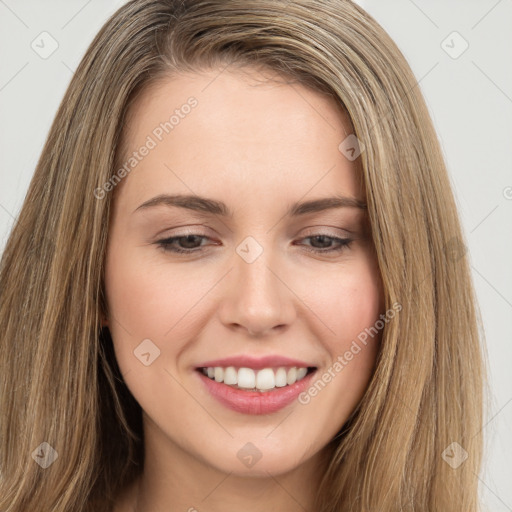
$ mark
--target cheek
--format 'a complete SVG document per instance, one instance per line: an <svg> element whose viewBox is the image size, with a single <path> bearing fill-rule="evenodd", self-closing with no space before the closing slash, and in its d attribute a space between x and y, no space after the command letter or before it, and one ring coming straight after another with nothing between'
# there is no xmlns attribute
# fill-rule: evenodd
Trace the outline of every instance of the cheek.
<svg viewBox="0 0 512 512"><path fill-rule="evenodd" d="M321 342L329 358L314 378L310 386L299 398L300 403L305 405L304 414L322 426L322 434L332 436L338 431L351 415L364 395L374 370L375 362L379 347L380 331L371 331L383 312L382 287L379 271L374 260L358 253L358 257L350 260L329 272L318 274L315 280L315 292L309 295L307 303L329 329L322 326L317 337ZM371 336L370 331L375 333Z"/></svg>
<svg viewBox="0 0 512 512"><path fill-rule="evenodd" d="M106 294L109 308L109 326L120 365L125 361L132 365L133 351L144 339L160 340L163 333L172 327L172 315L176 308L176 295L165 293L165 282L157 277L155 273L137 257L137 251L133 250L125 252L114 249L108 255L106 264L105 281Z"/></svg>
<svg viewBox="0 0 512 512"><path fill-rule="evenodd" d="M350 349L356 354L347 356L351 359L351 365L354 369L371 367L378 347L379 337L372 328L383 311L383 297L381 280L377 265L370 257L355 260L345 267L318 277L314 292L308 294L308 304L329 328L328 335L321 337L325 346L333 360ZM360 350L354 346L353 342L360 346Z"/></svg>
<svg viewBox="0 0 512 512"><path fill-rule="evenodd" d="M183 265L170 266L161 261L161 257L155 248L157 258L152 256L148 259L147 255L142 256L143 251L132 250L125 253L113 249L107 258L105 284L107 300L109 307L109 326L119 364L125 368L130 368L139 364L133 353L143 340L150 339L160 349L160 356L155 362L156 367L170 363L186 343L191 331L200 328L202 300L218 279L218 275L201 275L199 279L196 273L191 274Z"/></svg>
<svg viewBox="0 0 512 512"><path fill-rule="evenodd" d="M320 338L330 359L318 373L311 386L302 397L304 403L309 403L308 408L309 413L325 426L326 430L337 431L349 417L363 396L373 373L380 340L381 330L374 329L383 311L382 285L378 269L372 258L358 260L340 271L330 274L330 279L324 278L323 287L319 287L315 308L321 317L333 332Z"/></svg>
<svg viewBox="0 0 512 512"><path fill-rule="evenodd" d="M114 250L107 259L106 274L106 292L111 314L115 317L115 321L125 326L127 331L146 336L150 333L162 337L172 326L174 321L182 316L194 301L201 297L202 281L191 281L186 272L177 265L175 272L170 272L169 267L153 258L143 257L139 254L148 249L141 248L141 251L131 249L128 254L122 255Z"/></svg>

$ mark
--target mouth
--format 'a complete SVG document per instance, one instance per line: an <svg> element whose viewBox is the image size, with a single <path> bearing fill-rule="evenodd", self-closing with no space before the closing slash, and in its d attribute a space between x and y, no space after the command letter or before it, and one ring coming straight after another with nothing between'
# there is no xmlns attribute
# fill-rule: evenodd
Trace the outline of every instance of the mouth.
<svg viewBox="0 0 512 512"><path fill-rule="evenodd" d="M259 392L264 393L291 386L307 377L309 375L316 371L316 367L295 367L297 366L287 367L283 366L277 367L270 367L259 369L255 369L247 367L240 367L230 366L226 367L216 366L211 366L207 367L200 367L195 370L217 383L221 383L235 389L246 391Z"/></svg>
<svg viewBox="0 0 512 512"><path fill-rule="evenodd" d="M317 371L317 367L305 366L286 366L258 368L227 366L202 366L197 368L195 372L208 394L223 406L235 412L250 415L258 415L271 414L279 411L290 405L295 401L299 403L298 397L310 386L314 376Z"/></svg>

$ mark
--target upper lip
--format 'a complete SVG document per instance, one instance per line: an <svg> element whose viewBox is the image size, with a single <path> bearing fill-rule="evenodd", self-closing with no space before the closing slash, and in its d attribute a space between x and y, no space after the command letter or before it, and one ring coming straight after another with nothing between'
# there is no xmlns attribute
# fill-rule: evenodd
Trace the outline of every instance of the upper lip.
<svg viewBox="0 0 512 512"><path fill-rule="evenodd" d="M231 366L236 367L243 367L255 369L259 369L273 367L315 367L312 364L302 361L279 355L269 355L261 357L257 357L248 355L241 355L207 361L196 366L196 368L217 367L227 367Z"/></svg>

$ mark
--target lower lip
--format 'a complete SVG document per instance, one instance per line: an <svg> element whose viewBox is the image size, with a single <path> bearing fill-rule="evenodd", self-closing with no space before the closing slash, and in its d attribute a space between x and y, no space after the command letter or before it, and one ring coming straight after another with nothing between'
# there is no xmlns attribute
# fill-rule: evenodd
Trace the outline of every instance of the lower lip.
<svg viewBox="0 0 512 512"><path fill-rule="evenodd" d="M276 412L291 404L309 385L316 370L308 374L302 379L294 384L264 392L244 391L216 381L204 375L201 370L195 372L197 373L212 396L225 406L234 411L246 414L255 415L268 414Z"/></svg>

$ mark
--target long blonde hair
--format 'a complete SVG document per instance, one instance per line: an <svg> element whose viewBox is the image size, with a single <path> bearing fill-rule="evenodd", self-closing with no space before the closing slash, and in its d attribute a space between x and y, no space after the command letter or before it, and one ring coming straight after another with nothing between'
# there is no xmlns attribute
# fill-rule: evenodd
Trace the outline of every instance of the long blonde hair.
<svg viewBox="0 0 512 512"><path fill-rule="evenodd" d="M110 511L118 491L143 471L143 437L140 407L126 388L116 362L108 329L100 329L101 312L107 312L104 290L104 263L112 193L99 200L93 193L115 174L128 108L140 91L154 81L184 70L196 71L222 65L261 65L334 98L349 115L356 135L364 145L361 162L372 234L384 288L386 311L397 301L403 308L384 329L375 373L356 411L329 445L332 456L318 492L316 512L411 511L475 512L478 508L478 476L481 460L482 392L483 370L478 317L462 233L440 146L417 82L400 50L372 17L349 0L131 0L109 19L87 50L59 107L19 216L6 245L0 268L0 510L9 512L44 511ZM445 449L456 441L469 457L456 468L446 462ZM44 468L34 460L51 456L53 463Z"/></svg>

